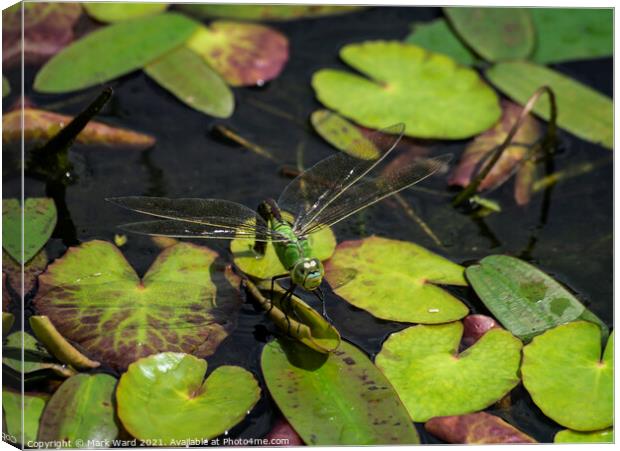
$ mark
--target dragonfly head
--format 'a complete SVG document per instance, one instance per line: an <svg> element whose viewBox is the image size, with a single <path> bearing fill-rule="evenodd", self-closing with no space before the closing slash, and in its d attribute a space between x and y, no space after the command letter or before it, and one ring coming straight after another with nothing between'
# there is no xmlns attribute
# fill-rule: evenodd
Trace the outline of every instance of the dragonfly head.
<svg viewBox="0 0 620 451"><path fill-rule="evenodd" d="M305 289L311 291L319 287L324 275L324 269L322 263L316 258L303 258L295 264L291 272L291 276L292 282L303 287Z"/></svg>

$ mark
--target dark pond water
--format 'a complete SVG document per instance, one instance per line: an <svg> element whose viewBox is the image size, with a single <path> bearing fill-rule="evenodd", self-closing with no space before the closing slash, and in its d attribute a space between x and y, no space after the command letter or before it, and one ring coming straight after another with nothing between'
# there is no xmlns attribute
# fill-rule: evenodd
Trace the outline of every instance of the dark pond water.
<svg viewBox="0 0 620 451"><path fill-rule="evenodd" d="M48 248L53 258L62 254L67 246L93 239L112 240L118 224L133 221L137 217L104 201L105 197L131 195L224 198L254 207L265 197L276 197L290 180L280 175L280 165L212 135L211 130L214 124L224 124L246 138L272 151L283 162L294 163L301 145L305 167L334 152L309 129L308 115L319 107L309 82L314 71L324 67L344 67L337 57L339 48L345 44L372 39L402 39L408 34L411 22L431 20L441 14L436 8L389 8L385 7L337 17L272 24L290 38L291 59L280 77L262 88L235 89L236 109L233 118L221 122L187 108L138 71L112 83L116 93L99 118L109 123L156 135L158 145L146 152L97 149L80 152L76 158L82 171L79 181L62 192L46 192L67 204ZM536 264L572 289L591 310L612 326L612 173L611 152L561 132L561 148L554 160L555 170L582 162L609 158L609 162L590 173L561 183L545 193L537 193L526 208L514 206L511 181L492 195L503 205L503 212L477 221L449 207L449 197L412 190L405 191L404 197L446 245L440 248L394 203L386 200L334 228L339 241L372 234L415 242L464 265L490 254L504 253L518 256ZM209 371L223 364L237 364L250 369L260 378L259 359L262 346L273 329L266 317L247 302L242 308L238 327L210 359ZM332 295L328 295L327 308L342 336L374 357L387 335L408 325L378 320ZM537 439L549 443L559 427L541 414L521 385L512 392L513 407L508 410L490 409ZM613 83L611 58L559 65L555 68L611 96ZM99 93L99 88L68 96L44 96L30 91L36 69L26 68L26 95L39 106L70 114L75 114ZM269 429L277 413L263 386L263 397L249 418L229 433L234 437L262 437ZM136 270L143 274L160 250L149 239L132 235L122 250ZM3 177L4 197L19 197L19 173ZM485 308L470 290L453 290L475 312L485 313ZM46 196L45 182L25 179L25 196ZM449 194L444 178L435 177L423 185ZM418 426L424 443L439 442ZM460 155L464 143L452 143L447 150ZM8 73L12 86L18 86L19 71ZM227 247L211 241L208 245L227 255ZM16 100L15 93L3 101L6 108ZM85 17L80 25L85 30L93 25Z"/></svg>

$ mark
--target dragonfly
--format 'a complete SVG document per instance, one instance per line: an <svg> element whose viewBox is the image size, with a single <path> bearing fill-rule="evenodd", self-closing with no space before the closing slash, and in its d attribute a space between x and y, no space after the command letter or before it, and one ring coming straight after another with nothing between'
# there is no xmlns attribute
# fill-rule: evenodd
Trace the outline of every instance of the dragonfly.
<svg viewBox="0 0 620 451"><path fill-rule="evenodd" d="M354 141L346 153L340 152L324 159L300 174L287 185L277 200L269 198L261 202L256 210L235 202L221 199L147 197L140 196L118 197L106 199L119 206L157 219L126 224L119 227L128 232L156 236L185 238L254 240L253 248L259 258L265 254L267 244L271 243L286 273L274 276L271 280L271 294L273 300L274 284L279 279L290 278L290 285L281 299L281 306L289 302L297 287L315 294L321 303L323 316L329 320L325 307L325 300L321 285L325 272L320 260L313 257L309 236L326 227L330 227L391 195L422 181L447 165L452 155L446 154L432 158L408 158L395 150L404 133L404 124L397 124ZM359 157L355 155L375 157Z"/></svg>

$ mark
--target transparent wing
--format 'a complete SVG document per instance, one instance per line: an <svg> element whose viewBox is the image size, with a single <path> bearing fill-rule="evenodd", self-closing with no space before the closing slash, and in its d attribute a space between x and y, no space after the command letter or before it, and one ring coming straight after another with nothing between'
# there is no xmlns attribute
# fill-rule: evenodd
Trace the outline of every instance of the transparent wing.
<svg viewBox="0 0 620 451"><path fill-rule="evenodd" d="M340 152L319 162L293 180L283 191L277 202L281 209L294 215L295 219L293 226L294 232L299 233L307 226L314 223L323 210L387 156L401 138L404 130L404 124L398 124L374 133L365 139L354 142L348 153ZM375 155L375 158L359 158L351 155Z"/></svg>
<svg viewBox="0 0 620 451"><path fill-rule="evenodd" d="M130 196L113 198L107 200L126 209L161 218L166 220L132 223L121 227L125 230L141 234L189 238L246 239L256 238L257 241L286 241L286 237L270 229L263 219L256 216L256 212L243 205L220 199L210 199L188 198L174 199L155 197Z"/></svg>
<svg viewBox="0 0 620 451"><path fill-rule="evenodd" d="M311 223L304 224L300 232L301 236L313 233L325 227L330 226L365 208L387 197L423 180L439 170L446 167L452 156L446 154L433 158L421 158L411 159L407 158L394 160L381 171L374 178L366 177L348 189L319 213Z"/></svg>

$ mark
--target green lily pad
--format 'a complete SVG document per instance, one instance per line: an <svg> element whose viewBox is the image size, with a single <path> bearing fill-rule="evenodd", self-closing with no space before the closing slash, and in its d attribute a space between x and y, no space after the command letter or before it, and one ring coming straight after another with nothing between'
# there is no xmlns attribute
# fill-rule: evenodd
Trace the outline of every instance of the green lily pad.
<svg viewBox="0 0 620 451"><path fill-rule="evenodd" d="M311 114L311 122L316 132L331 145L340 150L355 157L363 159L377 159L380 155L379 150L368 140L359 128L341 116L328 110L317 110Z"/></svg>
<svg viewBox="0 0 620 451"><path fill-rule="evenodd" d="M166 10L169 4L165 3L147 3L143 2L135 3L117 3L113 2L99 3L93 3L91 2L82 4L88 15L99 21L108 23L124 21L160 13Z"/></svg>
<svg viewBox="0 0 620 451"><path fill-rule="evenodd" d="M66 380L56 391L47 404L40 420L38 440L45 442L68 440L73 446L83 448L79 444L80 439L89 448L109 448L112 440L118 436L119 430L115 420L114 392L117 380L109 374L86 374L82 373L73 376Z"/></svg>
<svg viewBox="0 0 620 451"><path fill-rule="evenodd" d="M208 64L229 84L233 86L242 86L261 85L277 77L283 69L288 59L288 40L284 35L274 29L262 25L222 21L214 21L208 27L200 27L187 42L188 47L201 55Z"/></svg>
<svg viewBox="0 0 620 451"><path fill-rule="evenodd" d="M603 354L601 356L601 332L598 326L589 322L577 321L555 327L536 337L523 349L523 361L521 371L524 385L535 403L547 416L563 426L578 431L592 431L607 428L613 424L613 332L610 337Z"/></svg>
<svg viewBox="0 0 620 451"><path fill-rule="evenodd" d="M220 366L204 381L207 362L189 355L178 353L166 352L140 359L129 366L128 371L121 377L116 394L118 405L118 416L129 433L139 439L170 446L184 446L191 441L201 441L220 435L237 424L249 413L260 397L260 389L252 373L240 367L234 366Z"/></svg>
<svg viewBox="0 0 620 451"><path fill-rule="evenodd" d="M446 324L430 326L424 325L413 326L391 335L385 343L376 358L376 364L391 381L414 421L426 421L432 417L472 413L483 409L500 399L519 383L518 371L521 358L521 342L504 329L490 329L476 343L458 355L457 351L463 332L463 323L455 322Z"/></svg>
<svg viewBox="0 0 620 451"><path fill-rule="evenodd" d="M3 225L2 236L3 247L13 259L20 263L25 263L32 259L42 248L50 238L55 227L57 219L57 212L53 199L47 198L26 198L23 211L24 221L24 258L22 262L22 244L21 240L22 232L22 209L18 199L2 199L2 206L3 213L2 221Z"/></svg>
<svg viewBox="0 0 620 451"><path fill-rule="evenodd" d="M573 431L569 429L559 431L554 438L554 443L614 443L614 435L613 428L609 428L600 431L584 432Z"/></svg>
<svg viewBox="0 0 620 451"><path fill-rule="evenodd" d="M435 53L440 53L449 56L457 62L463 65L469 66L474 64L476 60L475 56L459 39L450 28L446 20L441 18L429 22L413 24L412 31L405 39L406 43L413 44Z"/></svg>
<svg viewBox="0 0 620 451"><path fill-rule="evenodd" d="M52 357L43 346L41 346L35 338L29 334L21 331L17 331L8 336L3 347L3 352L2 363L17 372L27 374L36 371L49 368L49 364L53 361ZM22 362L22 347L24 352L24 358Z"/></svg>
<svg viewBox="0 0 620 451"><path fill-rule="evenodd" d="M462 302L437 285L466 285L462 267L413 243L388 239L374 236L362 240L346 241L338 245L335 255L325 264L326 278L335 293L354 306L366 310L377 318L396 321L433 324L457 320L467 315L468 309Z"/></svg>
<svg viewBox="0 0 620 451"><path fill-rule="evenodd" d="M200 24L177 13L164 13L113 24L96 30L70 45L57 54L37 73L33 86L38 92L59 93L74 91L103 83L141 68L152 61L186 41Z"/></svg>
<svg viewBox="0 0 620 451"><path fill-rule="evenodd" d="M520 8L482 8L460 7L448 7L443 9L455 30L472 49L486 60L494 62L499 61L526 58L532 53L535 43L535 29L528 9Z"/></svg>
<svg viewBox="0 0 620 451"><path fill-rule="evenodd" d="M583 59L613 56L613 10L609 8L531 8L529 11L533 19L537 34L536 45L532 58L536 63L544 64Z"/></svg>
<svg viewBox="0 0 620 451"><path fill-rule="evenodd" d="M416 430L402 403L385 377L372 363L365 354L351 344L342 341L339 349L327 355L319 354L300 344L291 341L277 340L266 345L261 356L261 365L267 388L287 420L308 445L373 445L418 444L419 440Z"/></svg>
<svg viewBox="0 0 620 451"><path fill-rule="evenodd" d="M459 65L447 56L429 52L419 47L397 41L368 41L363 43L346 45L340 50L340 56L347 64L367 77L339 70L321 69L313 75L312 83L319 101L329 108L366 127L378 129L400 122L406 125L405 134L413 137L447 139L462 139L480 133L493 125L501 117L496 93L482 81L474 70Z"/></svg>
<svg viewBox="0 0 620 451"><path fill-rule="evenodd" d="M5 78L7 77L2 76L2 96L3 98L8 96L11 92L9 80Z"/></svg>
<svg viewBox="0 0 620 451"><path fill-rule="evenodd" d="M600 144L609 149L613 148L613 104L610 98L566 76L545 67L523 61L498 63L486 71L487 78L504 93L523 106L530 97L540 86L548 85L556 95L557 111L557 124L561 127L581 138ZM546 96L542 96L533 109L534 113L547 120L550 118L549 102Z"/></svg>
<svg viewBox="0 0 620 451"><path fill-rule="evenodd" d="M44 393L31 393L25 392L24 394L3 388L2 395L3 419L6 424L6 433L10 436L2 439L6 442L9 437L12 444L21 443L22 439L22 430L24 443L36 441L39 428L39 421L49 396ZM22 428L22 401L24 406L23 415L24 423Z"/></svg>
<svg viewBox="0 0 620 451"><path fill-rule="evenodd" d="M273 5L232 4L228 5L224 4L181 4L179 8L195 16L205 18L225 18L245 20L255 20L282 21L336 14L341 14L365 8L362 6L328 5L287 5L283 4Z"/></svg>
<svg viewBox="0 0 620 451"><path fill-rule="evenodd" d="M182 45L145 66L145 72L160 85L169 91L188 106L204 113L221 118L226 118L232 115L234 108L234 97L232 92L220 76L209 67L203 59L193 51Z"/></svg>
<svg viewBox="0 0 620 451"><path fill-rule="evenodd" d="M96 240L69 249L65 255L51 264L39 278L39 289L33 302L38 315L47 315L62 336L78 344L89 357L121 370L138 358L163 351L182 351L203 357L211 354L236 325L236 317L240 304L238 281L229 268L220 264L216 253L207 248L187 243L180 243L166 249L160 254L141 280L115 245Z"/></svg>

